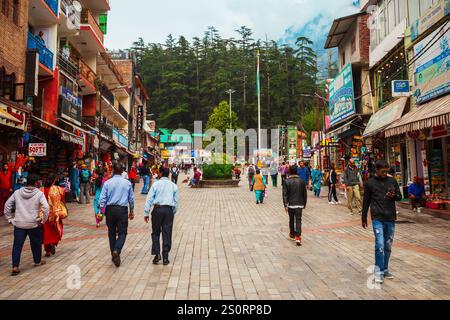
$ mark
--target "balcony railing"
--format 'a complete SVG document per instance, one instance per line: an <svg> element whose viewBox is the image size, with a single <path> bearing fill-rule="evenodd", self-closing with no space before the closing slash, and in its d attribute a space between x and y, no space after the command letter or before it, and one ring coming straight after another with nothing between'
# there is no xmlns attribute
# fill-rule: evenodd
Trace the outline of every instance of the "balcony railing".
<svg viewBox="0 0 450 320"><path fill-rule="evenodd" d="M35 36L30 32L28 32L27 47L29 49L37 49L39 53L39 62L41 63L48 68L53 71L54 67L53 58L54 60L54 54L47 48L46 48L44 43L36 36Z"/></svg>
<svg viewBox="0 0 450 320"><path fill-rule="evenodd" d="M119 103L119 109L118 109L120 114L126 119L128 120L128 113L124 107Z"/></svg>
<svg viewBox="0 0 450 320"><path fill-rule="evenodd" d="M54 13L57 17L58 15L58 0L45 0L45 2Z"/></svg>
<svg viewBox="0 0 450 320"><path fill-rule="evenodd" d="M68 56L64 53L63 52L59 52L57 56L57 61L58 65L62 71L64 71L66 74L76 80L79 73L79 69L76 62L74 61Z"/></svg>
<svg viewBox="0 0 450 320"><path fill-rule="evenodd" d="M96 74L95 73L84 61L80 59L78 63L79 67L79 73L88 81L93 85L95 85Z"/></svg>
<svg viewBox="0 0 450 320"><path fill-rule="evenodd" d="M100 127L102 128L100 130L102 134L103 134L107 137L112 139L113 137L113 126L108 124L103 123Z"/></svg>
<svg viewBox="0 0 450 320"><path fill-rule="evenodd" d="M95 34L97 35L101 42L102 44L104 41L104 36L97 22L93 16L90 10L84 9L83 10L81 13L81 23L84 24L89 24L94 31Z"/></svg>
<svg viewBox="0 0 450 320"><path fill-rule="evenodd" d="M102 96L114 107L115 105L115 98L113 94L106 86L102 86L100 91L101 91Z"/></svg>

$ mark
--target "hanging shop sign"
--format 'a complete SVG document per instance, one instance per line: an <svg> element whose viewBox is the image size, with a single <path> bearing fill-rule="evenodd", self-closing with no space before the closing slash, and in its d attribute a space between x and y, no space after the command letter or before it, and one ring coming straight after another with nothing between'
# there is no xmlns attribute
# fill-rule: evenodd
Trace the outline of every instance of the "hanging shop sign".
<svg viewBox="0 0 450 320"><path fill-rule="evenodd" d="M289 146L288 150L289 156L289 160L295 160L297 159L297 155L298 149L297 151L298 141L298 131L296 127L288 127L288 146Z"/></svg>
<svg viewBox="0 0 450 320"><path fill-rule="evenodd" d="M29 157L46 157L47 155L47 144L45 143L31 143L29 144L28 153Z"/></svg>
<svg viewBox="0 0 450 320"><path fill-rule="evenodd" d="M409 80L393 80L392 83L392 97L409 97L410 95L410 84Z"/></svg>
<svg viewBox="0 0 450 320"><path fill-rule="evenodd" d="M18 129L24 131L26 127L25 122L25 113L18 110L12 107L7 105L0 102L0 124L6 126Z"/></svg>
<svg viewBox="0 0 450 320"><path fill-rule="evenodd" d="M169 159L170 157L170 150L161 150L161 158L164 159Z"/></svg>
<svg viewBox="0 0 450 320"><path fill-rule="evenodd" d="M405 34L405 48L408 49L417 38L427 30L431 28L434 24L438 22L444 17L450 13L450 5L448 0L439 0L424 13L420 18L415 20L411 22L410 26L406 29Z"/></svg>
<svg viewBox="0 0 450 320"><path fill-rule="evenodd" d="M142 131L143 129L143 106L138 106L137 113L137 129L138 131Z"/></svg>
<svg viewBox="0 0 450 320"><path fill-rule="evenodd" d="M75 123L81 126L82 112L82 101L79 97L75 96L73 92L69 89L61 86L61 92L60 113L62 118L66 119Z"/></svg>
<svg viewBox="0 0 450 320"><path fill-rule="evenodd" d="M67 134L63 132L61 134L61 140L64 141L79 145L84 146L84 138L81 136L78 137L73 135Z"/></svg>
<svg viewBox="0 0 450 320"><path fill-rule="evenodd" d="M450 30L447 29L450 25L450 20L445 27L448 31L444 33L444 30L439 29L432 33L422 41L417 44L414 48L414 55L418 58L415 64L415 82L416 86L414 94L418 105L450 92ZM428 46L433 39L440 39L430 47ZM427 50L427 54L423 54L423 50Z"/></svg>
<svg viewBox="0 0 450 320"><path fill-rule="evenodd" d="M354 98L354 92L352 70L351 64L347 64L335 79L331 82L329 86L330 100L330 127L341 121L356 113Z"/></svg>

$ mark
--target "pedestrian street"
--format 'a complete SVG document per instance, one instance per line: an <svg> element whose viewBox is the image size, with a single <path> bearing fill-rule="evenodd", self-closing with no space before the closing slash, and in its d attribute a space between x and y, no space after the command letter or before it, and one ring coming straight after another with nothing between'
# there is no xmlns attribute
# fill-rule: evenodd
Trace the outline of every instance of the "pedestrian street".
<svg viewBox="0 0 450 320"><path fill-rule="evenodd" d="M373 285L374 243L372 229L362 229L359 215L349 215L345 205L329 206L324 189L320 200L309 194L308 204L303 216L303 245L299 247L289 239L288 217L283 207L280 189L269 188L268 196L263 204L257 205L245 182L241 182L240 187L231 189L192 189L180 183L180 206L175 218L172 249L169 266L152 265L151 246L151 225L144 223L143 212L145 197L136 192L136 218L130 222L127 241L123 250L121 268L116 268L111 261L106 227L104 221L100 229L96 228L92 205L69 204L69 217L65 222L63 240L56 249L56 255L46 259L47 264L37 268L33 266L29 242L25 243L21 264L21 275L11 278L12 227L0 217L0 299L82 299L86 300L107 299L300 299L450 299L450 222L426 215L418 215L401 208L394 241L390 270L396 276L379 287ZM137 192L143 185L136 185Z"/></svg>

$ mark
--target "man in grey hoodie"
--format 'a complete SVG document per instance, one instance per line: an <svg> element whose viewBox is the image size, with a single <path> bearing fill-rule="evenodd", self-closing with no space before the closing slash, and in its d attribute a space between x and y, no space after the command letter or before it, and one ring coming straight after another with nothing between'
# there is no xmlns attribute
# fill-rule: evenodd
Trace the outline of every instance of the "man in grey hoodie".
<svg viewBox="0 0 450 320"><path fill-rule="evenodd" d="M42 230L41 225L47 221L49 213L49 206L44 193L35 187L38 179L37 175L30 175L27 182L27 186L16 191L7 201L5 205L4 214L9 223L14 226L14 239L12 257L13 270L11 275L16 277L20 272L19 267L22 249L27 236L29 237L35 266L39 266L46 263L42 259ZM39 214L42 208L42 216ZM13 207L15 209L13 214Z"/></svg>

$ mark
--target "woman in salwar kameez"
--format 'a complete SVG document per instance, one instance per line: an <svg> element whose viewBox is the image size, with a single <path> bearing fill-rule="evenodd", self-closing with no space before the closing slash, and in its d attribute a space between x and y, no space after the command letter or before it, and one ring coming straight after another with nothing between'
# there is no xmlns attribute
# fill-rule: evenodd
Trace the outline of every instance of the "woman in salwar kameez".
<svg viewBox="0 0 450 320"><path fill-rule="evenodd" d="M323 174L321 171L319 166L317 165L315 169L313 170L312 171L311 175L314 193L314 194L316 197L320 197L322 182L323 178Z"/></svg>
<svg viewBox="0 0 450 320"><path fill-rule="evenodd" d="M63 225L62 221L64 213L67 214L67 210L65 206L65 189L55 185L58 181L57 176L51 173L46 180L44 186L41 190L45 195L50 207L49 215L48 219L42 228L43 230L43 243L46 254L44 255L49 258L51 255L55 255L58 244L61 240L63 235Z"/></svg>
<svg viewBox="0 0 450 320"><path fill-rule="evenodd" d="M256 200L256 204L262 204L264 200L267 182L265 178L261 173L261 172L258 168L254 177L252 182L253 190L255 193Z"/></svg>

